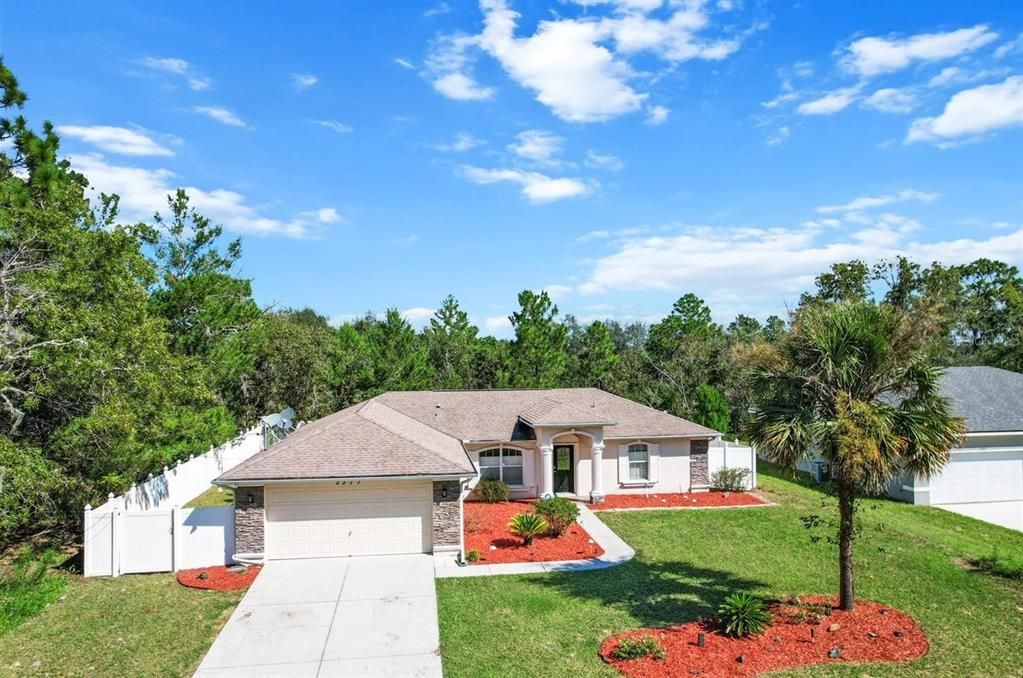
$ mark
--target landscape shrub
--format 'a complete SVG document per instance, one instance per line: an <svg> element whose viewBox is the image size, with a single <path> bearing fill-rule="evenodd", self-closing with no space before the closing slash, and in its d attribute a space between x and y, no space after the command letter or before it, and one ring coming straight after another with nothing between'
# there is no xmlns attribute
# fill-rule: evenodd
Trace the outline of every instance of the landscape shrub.
<svg viewBox="0 0 1023 678"><path fill-rule="evenodd" d="M480 561L480 555L479 551L475 549L470 549L466 554L465 558L467 563L476 563Z"/></svg>
<svg viewBox="0 0 1023 678"><path fill-rule="evenodd" d="M544 517L536 513L521 513L512 518L508 525L510 532L514 535L520 537L523 541L523 545L529 546L535 537L542 535L547 533L550 527Z"/></svg>
<svg viewBox="0 0 1023 678"><path fill-rule="evenodd" d="M731 469L723 468L712 474L711 481L711 486L713 490L736 492L745 491L747 487L747 479L750 474L749 470L745 468L733 468Z"/></svg>
<svg viewBox="0 0 1023 678"><path fill-rule="evenodd" d="M666 656L665 650L659 640L651 635L646 635L638 638L623 638L612 653L615 658L624 660L641 658L650 656L658 660L663 660Z"/></svg>
<svg viewBox="0 0 1023 678"><path fill-rule="evenodd" d="M551 535L560 536L577 520L579 513L579 508L573 501L563 498L538 499L533 505L534 512L544 517L548 524Z"/></svg>
<svg viewBox="0 0 1023 678"><path fill-rule="evenodd" d="M481 480L476 486L475 491L476 495L483 501L489 503L495 503L508 500L510 496L510 487L502 481L494 479Z"/></svg>
<svg viewBox="0 0 1023 678"><path fill-rule="evenodd" d="M740 592L726 598L718 610L719 620L726 634L737 637L760 634L771 621L771 615L764 601L750 593Z"/></svg>

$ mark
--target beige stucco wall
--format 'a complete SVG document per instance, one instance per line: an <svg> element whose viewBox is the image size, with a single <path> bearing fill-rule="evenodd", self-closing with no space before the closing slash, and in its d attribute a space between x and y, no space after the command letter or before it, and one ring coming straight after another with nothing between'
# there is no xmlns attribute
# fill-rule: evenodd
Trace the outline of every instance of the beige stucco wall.
<svg viewBox="0 0 1023 678"><path fill-rule="evenodd" d="M687 492L691 490L690 471L690 441L686 439L662 439L658 440L607 440L604 455L604 494L633 494L675 492ZM651 486L622 485L620 481L618 457L621 445L627 445L636 442L659 445L659 469L657 482Z"/></svg>
<svg viewBox="0 0 1023 678"><path fill-rule="evenodd" d="M535 441L527 441L505 442L504 446L520 450L523 454L523 483L521 487L512 487L512 493L513 497L536 496L541 477L540 455ZM496 448L500 444L490 443L472 443L465 446L474 464L479 468L479 451ZM475 486L478 479L474 477L469 484L470 489Z"/></svg>

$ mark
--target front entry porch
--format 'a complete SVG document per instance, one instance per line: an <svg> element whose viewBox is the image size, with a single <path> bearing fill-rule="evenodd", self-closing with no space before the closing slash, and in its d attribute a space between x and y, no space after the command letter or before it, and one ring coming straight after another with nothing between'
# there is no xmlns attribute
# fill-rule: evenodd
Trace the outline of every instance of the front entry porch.
<svg viewBox="0 0 1023 678"><path fill-rule="evenodd" d="M603 503L605 495L603 481L603 457L604 447L602 430L598 428L594 430L568 429L537 429L537 438L539 443L541 468L540 497L564 496L592 503Z"/></svg>

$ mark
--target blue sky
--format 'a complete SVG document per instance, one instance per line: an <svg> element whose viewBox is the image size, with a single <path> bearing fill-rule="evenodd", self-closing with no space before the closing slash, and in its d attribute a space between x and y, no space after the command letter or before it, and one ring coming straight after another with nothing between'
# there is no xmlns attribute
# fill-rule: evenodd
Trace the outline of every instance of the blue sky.
<svg viewBox="0 0 1023 678"><path fill-rule="evenodd" d="M656 319L666 314L675 298L691 290L706 299L721 322L741 312L762 317L783 311L832 261L904 256L953 264L987 255L1020 264L1023 250L1023 12L1009 2L686 2L632 1L434 3L30 3L9 0L0 7L0 50L30 96L29 119L54 121L73 162L101 190L119 192L125 218L148 218L174 186L187 186L202 209L244 239L243 269L262 304L312 307L335 320L394 305L420 325L445 294L454 293L484 331L504 336L518 290L547 288L563 310L584 318Z"/></svg>

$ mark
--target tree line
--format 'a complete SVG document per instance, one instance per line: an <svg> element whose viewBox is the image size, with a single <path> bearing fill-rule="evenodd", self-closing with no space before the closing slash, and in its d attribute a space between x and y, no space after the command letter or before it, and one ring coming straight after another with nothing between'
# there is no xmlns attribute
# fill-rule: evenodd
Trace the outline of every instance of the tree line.
<svg viewBox="0 0 1023 678"><path fill-rule="evenodd" d="M262 309L253 298L250 282L234 273L242 251L240 240L225 240L221 227L196 210L183 190L169 196L166 210L147 223L126 223L119 216L117 195L88 199L89 181L60 156L59 139L49 122L36 132L18 112L27 100L13 74L0 62L0 416L3 428L0 434L0 545L46 530L74 530L81 507L184 458L220 444L263 415L291 405L300 419L312 420L388 390L565 387L597 387L698 422L730 435L739 435L748 419L753 397L751 369L789 332L793 312L761 320L742 314L726 325L716 323L707 304L694 294L683 294L660 322L581 321L560 312L547 293L523 290L511 317L512 339L482 336L453 295L444 299L426 327L418 331L394 308L334 326L313 309ZM833 265L800 300L799 308L848 300L874 301L902 309L932 330L928 354L938 364L987 364L1023 370L1023 280L1015 267L985 258L963 266L921 265L901 258L871 266L857 260Z"/></svg>

